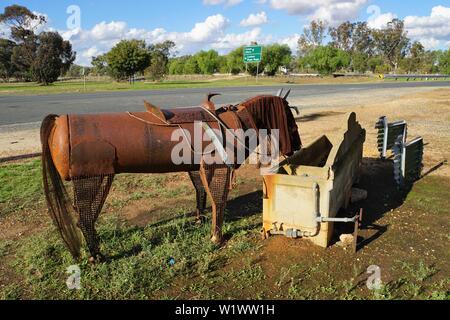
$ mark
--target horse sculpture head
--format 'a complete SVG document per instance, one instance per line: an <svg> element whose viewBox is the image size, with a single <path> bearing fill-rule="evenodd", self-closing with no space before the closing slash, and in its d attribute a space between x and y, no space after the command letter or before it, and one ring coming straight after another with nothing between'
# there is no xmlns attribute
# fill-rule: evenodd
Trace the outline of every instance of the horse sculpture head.
<svg viewBox="0 0 450 320"><path fill-rule="evenodd" d="M258 96L248 100L241 104L251 114L256 127L259 129L266 129L270 132L271 130L278 129L279 131L279 143L280 153L285 156L289 156L302 147L301 141L297 125L286 97L274 96L265 95L267 96Z"/></svg>

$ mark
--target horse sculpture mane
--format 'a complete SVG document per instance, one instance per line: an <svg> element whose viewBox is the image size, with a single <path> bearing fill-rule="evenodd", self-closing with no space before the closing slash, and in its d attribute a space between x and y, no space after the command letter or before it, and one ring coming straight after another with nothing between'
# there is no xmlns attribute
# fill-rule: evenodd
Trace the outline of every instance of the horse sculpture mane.
<svg viewBox="0 0 450 320"><path fill-rule="evenodd" d="M286 99L274 96L260 96L248 100L240 104L221 108L216 111L209 97L202 107L191 110L173 109L161 110L147 103L147 112L80 115L46 116L41 127L41 135L44 189L50 214L66 245L74 257L79 257L81 242L80 229L84 236L93 260L100 257L99 242L95 228L95 224L108 194L115 175L122 173L147 173L188 172L196 190L198 219L203 214L206 204L206 194L211 198L213 217L212 240L220 243L222 239L221 227L232 174L240 165L230 166L223 163L208 165L201 163L185 163L176 165L171 158L171 151L178 142L171 139L175 130L181 129L188 133L194 133L194 121L203 121L210 127L217 130L233 129L280 130L280 153L287 156L301 147L297 126ZM62 180L72 181L74 189L73 206Z"/></svg>

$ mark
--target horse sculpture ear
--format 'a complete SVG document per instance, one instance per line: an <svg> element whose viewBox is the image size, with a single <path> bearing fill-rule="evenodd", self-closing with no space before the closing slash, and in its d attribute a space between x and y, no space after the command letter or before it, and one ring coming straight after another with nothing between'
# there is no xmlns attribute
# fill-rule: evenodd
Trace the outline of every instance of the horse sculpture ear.
<svg viewBox="0 0 450 320"><path fill-rule="evenodd" d="M277 97L281 97L284 89L282 87L277 93L276 95Z"/></svg>
<svg viewBox="0 0 450 320"><path fill-rule="evenodd" d="M147 111L148 112L153 114L157 116L162 119L165 119L165 117L162 111L157 107L148 102L149 101L144 100L144 105Z"/></svg>
<svg viewBox="0 0 450 320"><path fill-rule="evenodd" d="M215 112L216 110L215 105L211 100L213 97L221 95L220 93L209 93L207 96L206 100L203 102L202 107L203 107L210 110L211 111Z"/></svg>
<svg viewBox="0 0 450 320"><path fill-rule="evenodd" d="M287 99L289 96L291 92L291 89L289 89L285 95L283 99L286 100L287 100Z"/></svg>

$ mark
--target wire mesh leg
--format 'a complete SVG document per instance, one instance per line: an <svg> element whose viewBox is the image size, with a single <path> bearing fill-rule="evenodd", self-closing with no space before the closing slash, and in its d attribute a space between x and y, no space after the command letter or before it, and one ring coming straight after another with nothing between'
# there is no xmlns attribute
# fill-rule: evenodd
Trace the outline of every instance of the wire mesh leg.
<svg viewBox="0 0 450 320"><path fill-rule="evenodd" d="M97 233L95 228L95 224L101 211L110 189L114 176L115 175L105 175L86 178L81 178L73 179L74 191L74 207L79 215L79 222L78 224L84 236L92 258L96 259L100 257L99 244Z"/></svg>
<svg viewBox="0 0 450 320"><path fill-rule="evenodd" d="M201 222L201 218L203 215L205 210L206 204L206 198L207 196L199 171L192 171L194 172L189 172L189 176L193 184L196 191L196 217L199 222ZM206 179L210 180L210 174L207 173L205 174L209 177Z"/></svg>
<svg viewBox="0 0 450 320"><path fill-rule="evenodd" d="M211 240L215 243L221 243L223 239L222 228L225 208L230 188L231 170L227 165L208 165L204 164L201 166L200 175L206 192L211 200L212 210L212 236ZM211 178L208 182L207 175L208 170L211 176Z"/></svg>

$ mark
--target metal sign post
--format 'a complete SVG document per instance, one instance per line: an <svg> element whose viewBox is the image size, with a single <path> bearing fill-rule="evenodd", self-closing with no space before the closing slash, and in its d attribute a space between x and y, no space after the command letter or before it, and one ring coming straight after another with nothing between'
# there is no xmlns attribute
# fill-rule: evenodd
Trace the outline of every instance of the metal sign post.
<svg viewBox="0 0 450 320"><path fill-rule="evenodd" d="M86 80L85 69L83 66L82 71L83 79L84 87L84 91L86 91Z"/></svg>
<svg viewBox="0 0 450 320"><path fill-rule="evenodd" d="M257 82L258 82L259 70L259 63L258 61L257 66L256 81Z"/></svg>

